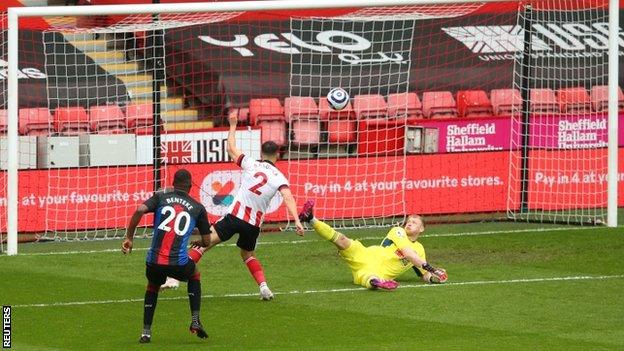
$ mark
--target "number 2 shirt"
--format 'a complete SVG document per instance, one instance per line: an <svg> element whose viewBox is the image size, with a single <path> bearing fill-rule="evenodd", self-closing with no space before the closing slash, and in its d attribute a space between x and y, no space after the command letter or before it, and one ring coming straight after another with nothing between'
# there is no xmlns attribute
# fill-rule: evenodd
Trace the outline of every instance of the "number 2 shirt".
<svg viewBox="0 0 624 351"><path fill-rule="evenodd" d="M230 214L254 226L259 227L273 197L279 190L290 187L288 181L284 175L275 166L272 162L266 160L262 161L258 161L243 154L239 156L236 163L243 169L240 187L229 210Z"/></svg>
<svg viewBox="0 0 624 351"><path fill-rule="evenodd" d="M152 243L147 255L146 261L153 264L166 265L186 265L189 259L187 252L187 247L193 230L196 226L202 236L210 233L210 226L205 207L191 197L188 193L178 190L156 191L153 196L144 202L150 212L154 212L154 225Z"/></svg>

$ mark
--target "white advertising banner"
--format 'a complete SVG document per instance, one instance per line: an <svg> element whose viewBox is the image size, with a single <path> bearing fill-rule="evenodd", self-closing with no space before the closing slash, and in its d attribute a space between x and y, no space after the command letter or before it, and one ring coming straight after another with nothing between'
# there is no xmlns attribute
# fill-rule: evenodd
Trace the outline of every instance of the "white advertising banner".
<svg viewBox="0 0 624 351"><path fill-rule="evenodd" d="M231 161L227 152L227 130L212 130L214 131L190 132L172 132L161 135L161 155L163 163L170 164L205 163L218 162L226 162ZM237 146L243 153L256 159L260 159L261 137L261 133L260 129L253 129L249 128L236 131ZM141 135L137 137L137 164L153 164L153 144L152 135Z"/></svg>

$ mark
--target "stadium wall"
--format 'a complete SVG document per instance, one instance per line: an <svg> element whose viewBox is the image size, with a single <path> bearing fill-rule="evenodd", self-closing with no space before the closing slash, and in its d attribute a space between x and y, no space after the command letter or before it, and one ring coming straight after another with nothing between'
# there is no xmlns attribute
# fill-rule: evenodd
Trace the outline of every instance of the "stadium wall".
<svg viewBox="0 0 624 351"><path fill-rule="evenodd" d="M407 156L407 179L386 174L384 178L373 176L382 174L377 163L363 165L350 158L300 161L320 170L316 176L290 176L292 191L300 204L308 198L316 199L327 210L318 212L318 216L325 219L370 216L388 216L397 214L403 205L384 203L382 194L400 189L406 191L407 208L410 213L431 214L448 214L470 212L493 212L506 210L509 152L503 151L473 153L454 153ZM23 232L39 232L45 230L47 219L80 217L74 229L123 228L136 207L151 195L151 181L137 185L133 179L127 179L132 172L117 173L115 168L76 168L59 170L55 176L66 181L48 192L49 170L25 170L20 173L19 205L20 217L18 231ZM204 164L170 165L168 171L173 172L182 166L192 172L194 183L191 193L205 205L213 221L225 213L238 186L239 169L234 163L208 163ZM594 194L591 200L598 204L606 194L596 193L596 189L603 189L607 174L598 174L589 166L582 172L545 171L531 166L530 177L533 194L553 193L570 194L574 189L577 194ZM584 159L579 152L606 153L606 149L581 150L533 150L534 155L546 160L544 153L558 153L557 157L564 160ZM272 204L265 221L283 221L287 219L284 207L279 198ZM620 148L618 186L620 192L624 191L624 148ZM353 191L374 194L366 204L353 204ZM0 190L0 207L6 206L6 188ZM285 172L290 161L281 161L276 165ZM529 198L529 206L534 208L538 198ZM563 199L556 203L573 204L573 199ZM149 226L151 218L147 217L142 224ZM619 206L624 206L624 197L619 197ZM88 193L71 189L90 189ZM100 204L105 202L109 205L104 208ZM73 229L68 224L63 230ZM345 179L341 184L335 179ZM7 215L3 209L0 216ZM353 175L347 179L345 173Z"/></svg>

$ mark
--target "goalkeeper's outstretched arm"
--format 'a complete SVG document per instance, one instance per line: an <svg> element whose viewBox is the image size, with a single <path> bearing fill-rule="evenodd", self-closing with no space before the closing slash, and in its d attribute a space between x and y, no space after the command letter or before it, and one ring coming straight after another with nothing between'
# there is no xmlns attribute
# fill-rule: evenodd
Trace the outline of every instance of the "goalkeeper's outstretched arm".
<svg viewBox="0 0 624 351"><path fill-rule="evenodd" d="M438 268L432 266L418 255L415 251L408 247L404 247L401 251L404 257L410 261L414 266L415 271L419 267L425 270L428 274L423 275L423 280L433 283L444 283L448 278L445 270Z"/></svg>

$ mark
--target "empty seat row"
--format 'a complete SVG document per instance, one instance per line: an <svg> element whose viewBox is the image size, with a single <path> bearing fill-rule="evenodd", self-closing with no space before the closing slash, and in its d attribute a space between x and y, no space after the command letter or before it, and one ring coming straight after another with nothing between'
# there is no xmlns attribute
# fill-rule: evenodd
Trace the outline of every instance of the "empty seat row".
<svg viewBox="0 0 624 351"><path fill-rule="evenodd" d="M520 91L516 89L493 89L489 97L484 90L461 90L456 93L456 100L450 91L424 92L422 103L416 93L404 93L390 94L386 100L382 95L357 95L340 111L333 110L326 99L320 98L318 104L313 97L286 97L283 107L278 98L250 99L249 108L233 109L229 112L239 114L239 120L260 127L262 131L262 141L272 140L281 145L286 145L287 123L290 123L290 132L294 143L307 144L316 144L320 140L321 122L332 121L325 126L329 143L348 143L355 142L356 120L387 119L406 118L410 119L431 118L509 116L521 113L522 99ZM605 111L607 107L607 86L594 86L591 91L591 96L583 87L559 89L556 94L552 89L531 89L530 94L530 113L588 113L594 111ZM624 111L624 96L620 87L619 92L619 108Z"/></svg>
<svg viewBox="0 0 624 351"><path fill-rule="evenodd" d="M18 111L18 130L20 135L48 135L52 134L65 135L74 135L90 133L113 134L131 132L139 134L148 134L152 132L153 118L153 105L148 103L126 105L124 113L119 105L94 106L87 110L81 107L59 107L52 114L48 108L23 108ZM0 133L6 133L7 110L0 110Z"/></svg>
<svg viewBox="0 0 624 351"><path fill-rule="evenodd" d="M275 98L265 99L251 99L249 107L249 123L255 125L262 121L285 119L289 123L295 119L344 120L378 118L438 118L461 117L506 116L520 113L522 106L522 98L519 89L493 89L489 95L483 90L459 90L454 97L450 91L432 91L424 92L421 101L416 93L400 93L388 95L387 100L381 95L355 95L341 111L334 111L323 97L317 105L313 97L287 97L282 107L280 100ZM530 112L588 113L594 111L599 112L607 110L607 86L594 86L591 90L591 95L583 87L563 88L556 91L546 88L530 89ZM620 87L619 92L619 108L624 111L624 96Z"/></svg>

